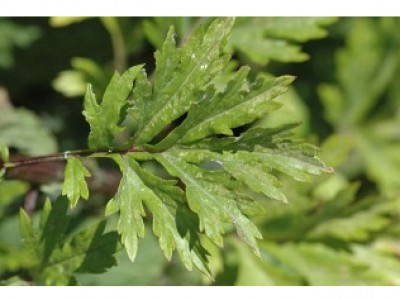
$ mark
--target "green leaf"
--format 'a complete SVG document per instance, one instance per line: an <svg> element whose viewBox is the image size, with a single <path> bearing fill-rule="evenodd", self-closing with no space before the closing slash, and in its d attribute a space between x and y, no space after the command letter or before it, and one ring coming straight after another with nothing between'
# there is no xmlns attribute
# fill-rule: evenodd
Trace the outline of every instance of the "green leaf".
<svg viewBox="0 0 400 300"><path fill-rule="evenodd" d="M41 219L41 223L43 226L41 229L40 242L42 246L42 264L45 264L58 244L63 240L66 231L70 221L70 217L67 216L68 203L68 199L64 197L59 197L52 207L51 202L47 199L46 204L42 212Z"/></svg>
<svg viewBox="0 0 400 300"><path fill-rule="evenodd" d="M283 264L278 263L275 257L262 248L261 249L261 257L257 257L235 239L231 239L237 254L238 273L236 278L234 284L238 286L261 286L284 285L286 286L301 285L302 279L297 272ZM262 242L260 247L263 247Z"/></svg>
<svg viewBox="0 0 400 300"><path fill-rule="evenodd" d="M168 154L157 155L157 160L161 163L172 176L178 177L182 180L186 187L186 196L190 209L199 215L200 223L200 230L204 230L208 237L218 245L222 246L223 240L222 235L224 231L223 221L227 221L235 226L238 234L245 242L249 244L257 254L258 250L256 239L260 239L261 235L257 228L248 218L243 215L234 200L225 196L221 195L221 187L212 182L205 180L202 169L190 164L179 158Z"/></svg>
<svg viewBox="0 0 400 300"><path fill-rule="evenodd" d="M88 58L78 57L71 58L71 65L73 69L60 72L54 80L53 79L52 85L55 90L61 93L66 97L74 97L84 95L87 88L87 82L91 82L94 86L94 94L104 94L104 91L109 82L110 74L109 70L106 70L93 60Z"/></svg>
<svg viewBox="0 0 400 300"><path fill-rule="evenodd" d="M170 30L161 52L156 52L156 70L154 76L154 85L152 94L146 93L141 97L137 90L137 108L139 112L140 120L140 125L134 138L134 142L140 145L150 141L168 125L188 111L192 104L197 101L196 94L201 90L226 66L227 62L228 56L222 54L223 47L233 24L234 18L224 18L215 20L205 31L203 26L199 26L191 35L186 42L184 47L180 49L176 49L173 29Z"/></svg>
<svg viewBox="0 0 400 300"><path fill-rule="evenodd" d="M122 241L126 248L129 256L132 261L134 260L137 252L138 237L143 237L144 231L142 216L144 215L143 202L153 215L153 231L159 238L160 247L166 257L169 261L175 248L186 267L191 271L193 264L205 274L209 274L208 268L205 264L206 260L205 256L205 252L200 245L190 245L188 240L185 236L181 236L177 226L177 212L169 206L174 204L173 197L182 196L178 188L168 182L160 179L144 170L140 166L131 156L121 157L114 156L115 161L118 163L123 173L123 178L117 194L108 207L115 207L120 210L120 215L118 227L118 231L122 234ZM197 238L191 233L188 238ZM185 228L189 228L189 224L184 224ZM151 185L152 189L147 186L146 184ZM132 214L134 220L130 221Z"/></svg>
<svg viewBox="0 0 400 300"><path fill-rule="evenodd" d="M377 274L383 279L390 285L399 286L400 284L400 264L397 258L394 256L387 255L376 250L371 248L360 245L353 245L352 249L356 258L361 262L367 265Z"/></svg>
<svg viewBox="0 0 400 300"><path fill-rule="evenodd" d="M316 226L309 234L310 238L315 238L327 236L348 241L366 241L375 233L381 230L389 224L389 220L383 216L382 216L372 211L370 212L359 212L347 218L340 218L329 220Z"/></svg>
<svg viewBox="0 0 400 300"><path fill-rule="evenodd" d="M154 147L157 149L167 148L179 140L183 143L189 143L195 141L213 134L218 134L233 135L232 129L252 122L270 112L279 108L282 104L275 99L287 90L287 86L293 81L293 77L285 76L276 79L268 80L261 78L255 83L250 85L253 87L250 89L246 87L248 84L246 80L249 68L244 67L236 73L223 92L217 93L212 86L198 96L199 100L190 109L187 117L183 123L172 131L163 141Z"/></svg>
<svg viewBox="0 0 400 300"><path fill-rule="evenodd" d="M264 243L264 249L273 254L278 259L278 263L283 264L292 269L303 277L309 285L336 286L383 285L388 284L388 281L377 273L368 268L368 263L361 262L350 254L343 251L333 249L321 244L308 244L304 243L294 244L276 245Z"/></svg>
<svg viewBox="0 0 400 300"><path fill-rule="evenodd" d="M277 188L281 185L277 178L270 174L270 169L265 166L254 161L249 161L245 159L247 158L242 156L246 153L242 152L235 155L226 155L223 164L224 168L233 176L239 181L243 182L253 191L262 193L268 197L285 202L287 202L287 197Z"/></svg>
<svg viewBox="0 0 400 300"><path fill-rule="evenodd" d="M157 240L155 236L151 234L151 229L146 228L146 235L141 241L139 250L134 265L133 265L125 251L118 251L115 255L117 261L116 265L112 267L105 272L100 274L86 273L79 273L75 276L80 284L84 286L142 286L155 285L162 276L166 263L160 250L157 244Z"/></svg>
<svg viewBox="0 0 400 300"><path fill-rule="evenodd" d="M103 221L88 228L74 235L70 241L57 248L49 259L47 264L39 275L37 280L44 282L47 285L70 285L75 282L74 275L76 272L81 273L101 273L112 266L116 264L115 258L113 257L117 249L118 236L115 232L103 233L105 226L105 222Z"/></svg>
<svg viewBox="0 0 400 300"><path fill-rule="evenodd" d="M27 47L40 37L41 33L39 27L35 26L22 26L6 18L2 18L0 21L0 36L2 37L0 43L0 68L11 68L14 64L13 50L17 47L19 48L23 48Z"/></svg>
<svg viewBox="0 0 400 300"><path fill-rule="evenodd" d="M79 17L63 16L60 16L56 17L51 17L49 20L49 22L50 26L55 27L63 27L71 25L77 23L81 22L90 18L91 17Z"/></svg>
<svg viewBox="0 0 400 300"><path fill-rule="evenodd" d="M254 62L261 65L267 64L270 60L274 60L284 62L300 62L308 59L308 55L302 52L300 47L292 42L303 42L324 37L328 33L321 27L332 23L337 19L318 17L314 18L308 17L289 18L285 17L264 17L262 18L245 18L239 19L232 32L232 35L229 41L229 46L244 54Z"/></svg>
<svg viewBox="0 0 400 300"><path fill-rule="evenodd" d="M5 170L4 165L9 159L9 151L7 146L3 145L0 144L0 183L3 181L5 173L6 173L6 168ZM0 205L0 218L1 216L1 207ZM0 199L0 203L1 205L1 201ZM1 184L0 187L1 189Z"/></svg>
<svg viewBox="0 0 400 300"><path fill-rule="evenodd" d="M287 92L286 92L278 98L283 105L278 110L261 117L260 120L255 123L254 127L266 128L277 127L291 123L295 122L299 122L300 124L298 127L294 128L293 133L297 136L301 137L306 136L310 131L310 121L311 117L310 110L305 101L301 98L299 94L294 87L289 87ZM268 78L272 75L262 73L262 76Z"/></svg>
<svg viewBox="0 0 400 300"><path fill-rule="evenodd" d="M253 152L257 145L267 148L276 148L278 143L292 143L292 139L289 138L294 134L290 131L299 125L299 123L283 124L275 128L260 128L254 127L247 130L237 137L217 137L219 138L212 137L203 139L193 144L181 146L179 147L186 149L208 149L214 152L219 152L223 151L230 152L244 151Z"/></svg>
<svg viewBox="0 0 400 300"><path fill-rule="evenodd" d="M367 18L356 18L347 21L349 30L346 35L345 46L335 52L337 84L324 84L319 87L319 93L327 121L343 136L348 136L354 145L351 158L342 166L351 177L360 176L364 173L378 186L379 190L389 196L397 195L400 189L399 173L400 159L398 143L394 142L398 140L397 129L399 125L397 114L398 101L397 80L399 61L398 53L399 45L395 33L398 26L396 19L388 18L379 19ZM365 51L365 49L373 49L373 51Z"/></svg>
<svg viewBox="0 0 400 300"><path fill-rule="evenodd" d="M155 53L156 67L150 79L144 70L140 71L138 66L133 77L129 77L129 83L120 80L116 74L106 91L102 103L98 104L89 86L85 100L85 115L91 127L88 144L93 148L109 148L115 146L123 131L132 132L126 154L103 154L115 161L121 170L122 178L116 194L107 204L106 214L119 213L117 228L130 260L134 260L137 254L139 238L144 236L144 218L147 211L151 216L154 234L158 237L160 247L165 257L170 260L175 249L186 268L190 270L194 266L205 274L209 274L208 263L208 254L201 241L210 242L222 247L224 236L236 231L238 235L259 256L257 241L263 236L248 216L259 215L264 209L260 201L267 201L271 198L286 202L287 198L281 189L281 181L278 173L286 174L298 180L310 180L312 176L333 171L316 157L317 148L292 138L291 130L299 124L282 124L275 128L254 128L254 124L281 106L280 96L286 92L293 80L292 76L273 77L264 75L253 78L248 67L242 67L236 72L229 62L230 57L224 51L233 24L234 18L218 18L207 26L201 25L194 30L181 48L176 46L174 27L170 28L161 50ZM133 128L124 123L126 111L135 124ZM316 30L306 37L321 35L321 31ZM132 100L127 98L132 91ZM82 190L74 188L80 194Z"/></svg>
<svg viewBox="0 0 400 300"><path fill-rule="evenodd" d="M40 259L40 253L39 238L37 234L35 232L30 218L26 212L22 209L20 209L19 216L19 223L20 235L22 239L22 241L25 247L31 252L33 257L35 257L38 262Z"/></svg>
<svg viewBox="0 0 400 300"><path fill-rule="evenodd" d="M57 145L55 139L49 130L33 112L23 108L13 109L15 108L2 108L0 111L0 145L17 148L21 153L33 155L44 155L56 152L57 150Z"/></svg>
<svg viewBox="0 0 400 300"><path fill-rule="evenodd" d="M78 71L72 70L64 71L59 73L57 77L52 83L53 88L67 97L74 97L79 96L85 94L86 88L85 76Z"/></svg>
<svg viewBox="0 0 400 300"><path fill-rule="evenodd" d="M0 159L2 162L3 163L8 161L9 159L9 151L7 146L3 145L0 144Z"/></svg>
<svg viewBox="0 0 400 300"><path fill-rule="evenodd" d="M56 202L53 208L49 199L46 200L40 218L40 224L39 228L33 224L31 219L24 210L20 209L20 232L24 246L31 254L36 265L34 269L36 275L40 274L41 270L43 270L50 259L53 252L64 237L69 221L69 217L66 216L66 212L68 207L68 200L61 196Z"/></svg>
<svg viewBox="0 0 400 300"><path fill-rule="evenodd" d="M90 125L91 129L89 136L89 147L93 149L106 149L115 146L115 138L124 130L120 125L123 120L127 106L127 99L133 88L133 83L143 66L142 64L129 69L121 75L116 72L110 82L103 96L103 100L100 104L98 103L90 85L88 85L85 97L84 104L85 109L83 114Z"/></svg>
<svg viewBox="0 0 400 300"><path fill-rule="evenodd" d="M244 153L242 155L251 157L249 159L254 159L265 166L271 168L288 175L299 181L311 181L311 175L319 175L325 173L332 173L333 169L325 166L325 164L315 156L315 149L310 145L304 144L299 146L277 149L260 148L259 151L255 151L248 155ZM242 154L239 151L238 155Z"/></svg>
<svg viewBox="0 0 400 300"><path fill-rule="evenodd" d="M68 200L64 197L59 197L52 207L49 200L46 201L40 217L39 226L35 226L30 218L23 209L20 212L20 231L24 246L29 251L33 265L31 268L31 275L35 284L42 285L69 285L75 282L73 275L77 272L97 273L103 272L108 268L115 264L114 254L117 249L118 240L118 236L116 232L111 232L103 234L105 227L105 221L101 222L72 235L71 239L66 239L66 234L71 217L67 216Z"/></svg>
<svg viewBox="0 0 400 300"><path fill-rule="evenodd" d="M67 165L65 169L65 177L62 190L62 195L66 195L70 201L71 208L75 207L80 197L87 200L89 196L89 192L85 178L91 176L90 172L84 166L80 159L70 156L67 160Z"/></svg>
<svg viewBox="0 0 400 300"><path fill-rule="evenodd" d="M375 181L383 192L391 196L397 195L400 188L400 174L399 170L400 162L400 148L398 144L389 142L382 141L379 137L375 137L368 132L361 132L357 137L356 141L358 150L363 159L364 159L366 171L369 177Z"/></svg>
<svg viewBox="0 0 400 300"><path fill-rule="evenodd" d="M172 24L176 30L176 32L181 41L190 34L190 32L193 28L196 22L203 21L208 22L207 18L203 18L189 17L169 17L163 16L161 17L156 17L146 18L142 23L143 31L147 38L150 43L157 49L161 48L165 40L165 36L167 35L168 31Z"/></svg>
<svg viewBox="0 0 400 300"><path fill-rule="evenodd" d="M358 125L363 125L362 122L367 119L377 105L388 86L395 76L398 64L398 46L390 46L393 40L393 35L387 35L388 26L383 19L361 18L355 18L350 21L349 31L346 37L346 47L338 50L335 54L337 69L336 75L339 85L320 85L319 92L322 101L325 107L326 115L326 119L333 125L337 127L346 128ZM398 25L394 23L391 28L394 32ZM365 49L374 49L374 51L365 51Z"/></svg>
<svg viewBox="0 0 400 300"><path fill-rule="evenodd" d="M144 228L143 217L145 214L142 201L144 189L143 184L130 166L126 158L118 156L112 156L119 166L123 175L117 192L113 199L108 202L106 209L106 214L108 215L120 211L120 216L118 224L118 233L121 234L122 244L124 245L130 259L134 261L137 252L138 242L138 237L144 237Z"/></svg>

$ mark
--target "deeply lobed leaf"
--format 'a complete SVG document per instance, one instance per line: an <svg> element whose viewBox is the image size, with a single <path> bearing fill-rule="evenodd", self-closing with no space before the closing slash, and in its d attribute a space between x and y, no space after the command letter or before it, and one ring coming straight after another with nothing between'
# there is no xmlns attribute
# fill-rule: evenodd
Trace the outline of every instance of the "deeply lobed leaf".
<svg viewBox="0 0 400 300"><path fill-rule="evenodd" d="M222 246L223 240L222 235L224 232L223 222L228 221L235 226L239 235L257 252L256 239L262 237L255 225L246 217L242 214L235 201L221 194L220 187L216 184L205 179L200 168L198 168L176 157L166 154L157 157L157 159L167 170L170 174L181 179L185 185L187 201L190 209L199 215L200 223L200 230L204 230L207 235L217 244Z"/></svg>
<svg viewBox="0 0 400 300"><path fill-rule="evenodd" d="M110 148L123 129L122 123L125 111L135 120L136 125L126 154L105 154L117 163L122 173L122 177L117 193L107 205L106 214L119 212L118 230L129 257L133 261L137 255L138 241L144 234L144 219L147 210L152 215L153 229L165 257L170 260L174 249L188 270L195 266L203 273L209 274L207 252L201 244L202 234L219 246L223 246L223 236L234 228L240 238L250 246L255 254L259 254L257 239L261 239L261 233L249 218L263 210L258 200L274 199L286 202L286 197L280 189L279 173L291 176L297 180L309 180L311 176L333 171L317 159L315 147L293 140L290 130L299 124L286 124L276 128L256 128L251 124L282 106L279 96L286 92L293 79L290 75L276 78L260 76L253 80L249 78L250 67L243 67L234 72L224 51L233 24L234 18L223 18L214 20L207 28L200 26L193 32L181 48L177 47L173 27L169 32L161 50L155 53L156 67L151 80L140 66L134 67L129 75L121 75L128 80L123 81L116 75L106 92L102 103L98 104L89 88L85 101L85 115L91 126L89 141L91 147ZM143 162L157 164L157 174L150 171ZM227 74L225 81L217 78L223 71ZM127 97L132 92L133 100L128 102ZM84 195L84 188L80 187L79 195ZM74 199L80 196L70 195Z"/></svg>
<svg viewBox="0 0 400 300"><path fill-rule="evenodd" d="M185 144L193 142L214 134L234 135L232 129L252 122L265 114L277 109L282 105L276 98L287 90L287 86L292 82L293 77L285 76L272 80L265 80L261 78L249 88L247 78L249 68L243 66L233 77L223 92L217 92L213 86L198 95L198 100L190 109L187 117L181 125L176 128L154 148L160 149L168 148L178 141Z"/></svg>
<svg viewBox="0 0 400 300"><path fill-rule="evenodd" d="M143 217L145 213L142 202L144 198L142 194L145 190L145 188L135 172L131 168L126 158L122 158L118 156L113 157L119 166L123 175L117 192L113 199L110 200L106 208L106 215L120 211L120 216L118 226L118 231L121 235L122 242L126 248L129 258L133 261L137 253L138 241L138 237L143 237L145 228L144 229Z"/></svg>
<svg viewBox="0 0 400 300"><path fill-rule="evenodd" d="M140 120L140 124L134 139L135 144L141 144L148 143L168 125L188 111L192 104L197 101L196 93L202 90L213 78L217 74L221 71L228 61L228 55L223 55L222 51L227 39L229 33L233 25L234 18L226 18L212 22L207 31L205 31L203 26L199 26L191 35L183 48L177 49L175 45L174 34L173 29L171 29L161 52L156 52L156 70L154 76L154 84L151 95L148 87L143 96L139 94L140 89L136 90L137 100L137 108L139 112ZM139 87L148 85L146 78L141 77L142 83L139 82Z"/></svg>
<svg viewBox="0 0 400 300"><path fill-rule="evenodd" d="M144 236L144 228L143 219L144 213L143 202L153 215L153 231L159 238L160 246L166 258L170 260L173 252L176 248L182 261L189 270L192 269L193 264L202 272L209 274L208 266L206 264L207 260L205 256L206 252L196 240L196 245L190 245L188 238L193 238L193 236L186 237L185 235L181 235L177 226L177 207L172 207L180 204L174 202L174 197L181 197L182 193L169 181L161 180L140 167L138 163L129 155L124 157L114 156L114 159L120 166L123 176L118 192L114 199L110 201L107 208L109 213L119 210L120 214L118 230L122 236L122 241L126 248L129 256L132 261L136 258L138 238ZM185 214L187 218L193 216L184 209L181 202L181 213ZM186 223L184 227L189 227ZM191 235L196 234L192 232Z"/></svg>
<svg viewBox="0 0 400 300"><path fill-rule="evenodd" d="M82 162L78 158L72 157L67 158L67 165L65 169L65 176L62 191L62 195L66 195L70 201L71 207L75 207L80 197L87 200L89 196L89 192L85 178L91 176L90 172L86 169Z"/></svg>
<svg viewBox="0 0 400 300"><path fill-rule="evenodd" d="M89 136L89 147L93 149L107 149L115 146L115 139L123 130L120 124L124 120L124 116L127 108L127 99L132 90L134 81L143 65L139 65L131 68L121 75L116 72L110 82L103 96L103 100L100 104L98 103L90 85L88 85L84 100L84 109L83 114L90 125L91 129Z"/></svg>

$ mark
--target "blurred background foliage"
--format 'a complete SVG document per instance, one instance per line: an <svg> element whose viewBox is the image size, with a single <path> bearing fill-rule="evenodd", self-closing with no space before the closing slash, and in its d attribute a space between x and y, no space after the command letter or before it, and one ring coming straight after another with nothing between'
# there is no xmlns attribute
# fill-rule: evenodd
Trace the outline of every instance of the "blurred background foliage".
<svg viewBox="0 0 400 300"><path fill-rule="evenodd" d="M289 200L288 204L273 201L262 204L266 211L255 218L265 238L260 244L262 257L257 257L232 234L221 251L210 243L211 268L215 276L214 282L196 271L188 272L174 257L170 263L163 258L156 239L149 231L141 242L136 262L131 264L123 250L116 255L117 265L100 274L77 273L76 278L81 285L400 285L400 36L398 32L400 18L238 18L227 47L233 54L232 71L241 65L250 65L254 76L261 71L265 76L289 74L297 76L294 86L284 97L285 105L277 112L260 120L255 126L272 127L288 122L303 122L297 130L298 137L317 143L321 146L320 158L335 169L335 174L318 177L312 183L300 183L284 179L283 189ZM129 66L145 62L149 75L154 68L153 53L162 43L170 25L174 25L178 34L178 43L183 43L193 27L202 22L210 22L209 18L0 18L0 144L11 146L12 154L37 155L86 147L88 128L81 114L83 95L87 81L93 83L97 95L102 94L114 70L122 71ZM18 181L0 182L0 281L7 285L29 284L26 274L33 265L21 244L18 222L18 210L33 189L40 189L40 195L34 217L44 204L44 193L56 194L60 187L56 185L34 186ZM72 220L66 232L72 233L88 224L103 220L103 207L109 196L99 193L70 213Z"/></svg>

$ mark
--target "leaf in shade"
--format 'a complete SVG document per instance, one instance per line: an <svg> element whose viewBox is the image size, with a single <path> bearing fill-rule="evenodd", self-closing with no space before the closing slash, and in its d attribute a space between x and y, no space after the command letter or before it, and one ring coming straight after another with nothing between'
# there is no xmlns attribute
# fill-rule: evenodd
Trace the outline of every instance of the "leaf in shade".
<svg viewBox="0 0 400 300"><path fill-rule="evenodd" d="M39 275L37 279L42 281L47 285L70 285L75 282L74 273L100 273L115 265L116 261L114 255L117 250L118 242L118 234L115 232L104 233L105 223L104 221L97 224L93 225L74 235L71 240L63 244L61 247L57 248L49 259L47 265Z"/></svg>
<svg viewBox="0 0 400 300"><path fill-rule="evenodd" d="M45 204L40 216L39 226L35 226L30 218L23 209L20 212L20 231L24 246L27 249L32 261L32 274L33 282L38 285L69 285L77 282L73 276L77 272L97 273L102 272L116 263L114 256L118 246L118 234L114 232L103 233L105 228L105 221L96 224L88 227L83 230L73 234L71 238L66 239L66 235L70 219L67 215L68 201L65 197L59 197L53 207L48 199Z"/></svg>
<svg viewBox="0 0 400 300"><path fill-rule="evenodd" d="M42 230L40 237L40 242L42 246L43 255L43 259L42 264L47 263L47 261L56 247L63 239L70 221L70 217L67 216L68 204L68 199L65 197L59 197L52 207L49 200L47 200L41 216Z"/></svg>

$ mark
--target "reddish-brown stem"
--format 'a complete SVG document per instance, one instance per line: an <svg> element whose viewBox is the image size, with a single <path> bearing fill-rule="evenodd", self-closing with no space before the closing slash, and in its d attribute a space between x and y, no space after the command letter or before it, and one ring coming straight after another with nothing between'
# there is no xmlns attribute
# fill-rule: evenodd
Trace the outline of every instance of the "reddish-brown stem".
<svg viewBox="0 0 400 300"><path fill-rule="evenodd" d="M10 180L20 180L28 182L34 187L55 182L62 182L64 178L64 174L65 162L68 157L85 157L109 154L121 154L145 151L141 148L134 146L129 149L89 150L89 149L70 151L43 156L31 157L26 157L19 155L11 155L10 161L3 163L0 159L1 167L6 168L6 173L5 177ZM107 170L99 169L96 176L87 178L88 184L91 190L110 195L114 194L120 181L121 175L117 170L109 169Z"/></svg>
<svg viewBox="0 0 400 300"><path fill-rule="evenodd" d="M10 162L4 163L3 162L3 166L7 169L22 167L32 165L48 163L57 162L61 162L66 161L68 157L85 157L104 154L124 154L130 152L139 152L144 151L140 148L134 146L129 149L117 149L97 150L83 149L85 150L64 151L66 152L57 153L49 155L33 157L26 158L10 159Z"/></svg>

